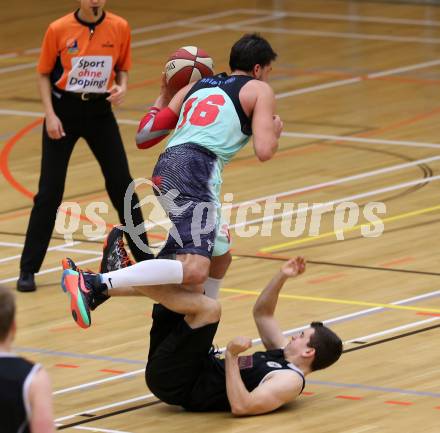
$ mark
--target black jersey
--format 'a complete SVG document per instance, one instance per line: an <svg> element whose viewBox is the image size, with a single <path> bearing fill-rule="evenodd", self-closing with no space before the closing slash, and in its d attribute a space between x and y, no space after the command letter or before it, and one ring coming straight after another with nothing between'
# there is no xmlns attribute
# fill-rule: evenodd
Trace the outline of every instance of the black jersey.
<svg viewBox="0 0 440 433"><path fill-rule="evenodd" d="M190 394L187 402L183 405L186 409L194 411L225 410L230 410L230 405L227 397L226 386L225 361L213 355L209 355L206 359L205 367L201 373ZM257 352L252 355L246 356L240 356L238 360L241 377L246 388L250 392L263 382L268 375L276 371L292 371L299 375L303 382L301 393L305 385L305 380L303 372L297 367L286 360L282 349L276 349L267 351Z"/></svg>
<svg viewBox="0 0 440 433"><path fill-rule="evenodd" d="M33 376L40 367L18 356L8 353L0 353L0 413L1 433L30 433L29 424L30 410L30 406L28 398L29 387Z"/></svg>

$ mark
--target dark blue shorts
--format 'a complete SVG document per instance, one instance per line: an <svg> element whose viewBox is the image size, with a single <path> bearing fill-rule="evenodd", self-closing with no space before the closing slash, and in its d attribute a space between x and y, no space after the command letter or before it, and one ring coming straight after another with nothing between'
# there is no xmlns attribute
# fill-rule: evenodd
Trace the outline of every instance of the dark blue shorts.
<svg viewBox="0 0 440 433"><path fill-rule="evenodd" d="M211 258L213 250L218 222L218 205L211 188L210 182L217 163L217 156L207 149L195 144L189 143L168 148L161 154L153 172L152 180L155 185L154 192L165 211L173 224L166 243L157 257L176 254L196 254Z"/></svg>

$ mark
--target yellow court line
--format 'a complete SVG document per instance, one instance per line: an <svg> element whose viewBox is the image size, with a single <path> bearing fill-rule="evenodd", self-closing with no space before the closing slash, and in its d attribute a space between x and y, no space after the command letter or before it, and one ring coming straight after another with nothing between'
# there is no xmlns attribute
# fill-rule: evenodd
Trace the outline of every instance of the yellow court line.
<svg viewBox="0 0 440 433"><path fill-rule="evenodd" d="M436 313L440 313L440 309L421 307L405 306L390 304L386 304L370 302L341 299L317 297L297 295L280 294L278 298L301 300L316 302L323 302L341 304L373 307L377 307L389 309L422 312ZM260 292L256 291L246 290L231 288L221 288L221 292L225 292L243 294L259 296Z"/></svg>
<svg viewBox="0 0 440 433"><path fill-rule="evenodd" d="M377 221L373 223L360 224L343 230L324 233L320 235L314 236L310 236L306 238L287 242L278 244L260 249L259 251L264 252L270 252L278 249L300 244L310 242L327 237L333 236L337 233L344 233L354 231L360 228L365 227L365 228L370 227L376 224L381 221L382 223L395 221L426 213L432 212L440 209L440 204L435 206L426 208L410 212L397 215Z"/></svg>

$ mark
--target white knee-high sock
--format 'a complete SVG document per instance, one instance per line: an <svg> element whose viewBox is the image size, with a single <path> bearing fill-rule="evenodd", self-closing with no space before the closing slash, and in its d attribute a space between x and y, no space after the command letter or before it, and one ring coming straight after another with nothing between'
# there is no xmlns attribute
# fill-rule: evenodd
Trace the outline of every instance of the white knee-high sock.
<svg viewBox="0 0 440 433"><path fill-rule="evenodd" d="M210 277L208 277L203 286L204 287L205 295L213 299L217 299L222 279L217 279Z"/></svg>
<svg viewBox="0 0 440 433"><path fill-rule="evenodd" d="M181 284L183 280L183 267L181 262L177 260L157 259L138 262L131 266L107 273L101 274L101 281L106 285L108 289L117 288L121 288L131 286L158 285L163 284Z"/></svg>

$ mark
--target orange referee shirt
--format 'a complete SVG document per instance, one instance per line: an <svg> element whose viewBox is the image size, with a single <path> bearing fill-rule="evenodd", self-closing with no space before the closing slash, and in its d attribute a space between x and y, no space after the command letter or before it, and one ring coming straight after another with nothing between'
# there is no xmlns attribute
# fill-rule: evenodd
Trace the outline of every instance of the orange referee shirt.
<svg viewBox="0 0 440 433"><path fill-rule="evenodd" d="M51 23L46 31L37 68L39 74L51 74L51 82L60 89L71 92L104 93L112 86L116 70L128 71L131 66L130 29L126 20L112 13L106 12L97 23L89 24L80 20L75 13L71 13Z"/></svg>

